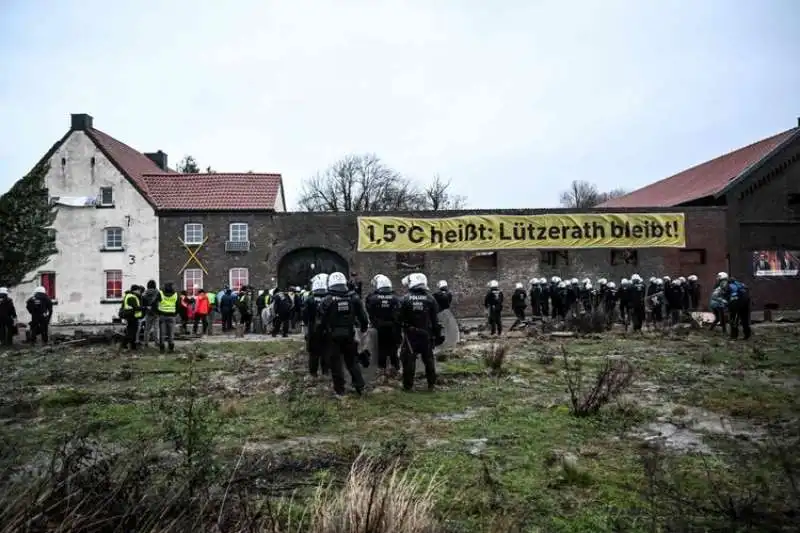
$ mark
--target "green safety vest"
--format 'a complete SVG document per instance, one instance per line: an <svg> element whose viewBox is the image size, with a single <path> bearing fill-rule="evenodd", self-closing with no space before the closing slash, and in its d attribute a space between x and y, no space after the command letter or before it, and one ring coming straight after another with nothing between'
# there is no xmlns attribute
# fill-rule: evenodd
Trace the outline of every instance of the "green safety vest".
<svg viewBox="0 0 800 533"><path fill-rule="evenodd" d="M175 314L177 309L178 293L174 293L169 297L165 295L163 291L160 291L160 300L158 304L158 311L165 314Z"/></svg>
<svg viewBox="0 0 800 533"><path fill-rule="evenodd" d="M209 303L212 307L215 305L216 299L216 293L211 292L207 294L209 302Z"/></svg>
<svg viewBox="0 0 800 533"><path fill-rule="evenodd" d="M135 308L134 315L135 318L141 318L143 314L140 305L140 301L138 296L133 293L129 293L125 298L123 304L123 310L127 311ZM133 303L130 301L133 300Z"/></svg>

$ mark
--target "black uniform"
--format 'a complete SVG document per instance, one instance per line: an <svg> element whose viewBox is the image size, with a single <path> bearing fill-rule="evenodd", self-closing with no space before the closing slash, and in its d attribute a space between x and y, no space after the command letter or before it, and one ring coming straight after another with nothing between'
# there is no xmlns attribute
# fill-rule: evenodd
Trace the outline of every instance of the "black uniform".
<svg viewBox="0 0 800 533"><path fill-rule="evenodd" d="M672 324L677 324L680 320L680 315L683 308L684 294L683 288L681 285L674 283L670 283L665 289L665 294L667 307L670 319Z"/></svg>
<svg viewBox="0 0 800 533"><path fill-rule="evenodd" d="M30 331L30 343L35 344L37 336L41 336L43 343L48 343L48 330L53 308L52 300L45 293L36 293L27 300L26 307L31 316Z"/></svg>
<svg viewBox="0 0 800 533"><path fill-rule="evenodd" d="M491 288L487 293L484 300L484 305L488 312L488 320L492 334L502 335L502 312L504 297L502 291L498 288Z"/></svg>
<svg viewBox="0 0 800 533"><path fill-rule="evenodd" d="M400 361L398 355L398 349L401 339L401 332L399 318L400 299L389 288L381 288L370 294L366 300L366 308L371 323L377 332L378 338L378 368L386 369L387 361L391 363L392 369L400 370Z"/></svg>
<svg viewBox="0 0 800 533"><path fill-rule="evenodd" d="M294 303L293 299L286 293L282 290L278 290L272 295L273 315L273 321L271 335L275 338L280 330L283 337L288 337L288 333L291 322Z"/></svg>
<svg viewBox="0 0 800 533"><path fill-rule="evenodd" d="M602 291L602 307L606 317L607 325L609 329L613 327L615 321L618 296L616 288L612 289L605 286Z"/></svg>
<svg viewBox="0 0 800 533"><path fill-rule="evenodd" d="M723 298L727 301L730 318L730 326L731 338L736 339L738 336L739 325L742 326L744 340L748 340L751 335L750 319L751 317L751 303L748 286L734 279L729 279L723 286Z"/></svg>
<svg viewBox="0 0 800 533"><path fill-rule="evenodd" d="M8 346L12 345L14 333L16 328L17 313L13 301L8 295L2 294L0 297L0 345L4 346Z"/></svg>
<svg viewBox="0 0 800 533"><path fill-rule="evenodd" d="M416 365L417 355L421 356L424 365L429 391L436 385L436 372L433 347L444 342L438 318L439 309L436 300L422 287L409 289L409 293L402 299L400 306L400 320L405 336L403 355L403 389L412 391L416 372Z"/></svg>
<svg viewBox="0 0 800 533"><path fill-rule="evenodd" d="M436 292L432 294L437 303L440 312L450 308L452 301L452 295L446 287L440 289Z"/></svg>
<svg viewBox="0 0 800 533"><path fill-rule="evenodd" d="M696 281L688 281L687 288L687 293L688 293L690 309L695 310L699 309L700 295L700 284Z"/></svg>
<svg viewBox="0 0 800 533"><path fill-rule="evenodd" d="M326 336L321 321L321 305L327 294L327 290L317 290L308 296L303 306L303 320L306 330L306 345L309 356L309 371L311 376L316 376L320 369L323 375L327 375L329 370L329 340Z"/></svg>
<svg viewBox="0 0 800 533"><path fill-rule="evenodd" d="M532 316L536 317L542 315L542 307L541 303L542 297L542 286L538 283L536 283L531 286L529 293L531 306Z"/></svg>
<svg viewBox="0 0 800 533"><path fill-rule="evenodd" d="M645 285L641 282L635 282L630 285L629 292L630 299L629 302L629 308L634 332L635 331L641 331L645 316Z"/></svg>
<svg viewBox="0 0 800 533"><path fill-rule="evenodd" d="M626 331L627 329L630 311L631 291L631 285L625 284L626 285L621 285L617 293L619 305L620 318L624 325Z"/></svg>
<svg viewBox="0 0 800 533"><path fill-rule="evenodd" d="M527 306L527 292L522 288L517 288L512 294L512 299L511 303L512 309L516 317L514 324L509 328L512 330L518 325L525 321L525 310Z"/></svg>
<svg viewBox="0 0 800 533"><path fill-rule="evenodd" d="M357 359L357 347L354 337L354 328L357 322L362 333L368 329L368 319L361 301L355 293L347 289L346 285L335 285L329 288L329 293L322 301L320 305L321 325L329 340L330 352L330 368L335 393L340 396L345 394L345 381L343 371L343 364L349 371L354 388L360 395L364 387L364 382Z"/></svg>

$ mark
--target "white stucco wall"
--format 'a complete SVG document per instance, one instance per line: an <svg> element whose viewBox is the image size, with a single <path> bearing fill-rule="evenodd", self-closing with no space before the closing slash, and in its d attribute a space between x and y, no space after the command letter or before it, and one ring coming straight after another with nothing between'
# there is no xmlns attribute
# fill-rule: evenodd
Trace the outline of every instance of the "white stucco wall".
<svg viewBox="0 0 800 533"><path fill-rule="evenodd" d="M282 184L279 187L276 197L274 208L275 212L285 212L286 210L285 204L283 198L283 189Z"/></svg>
<svg viewBox="0 0 800 533"><path fill-rule="evenodd" d="M26 277L26 283L11 289L20 319L27 321L29 316L25 308L25 301L39 283L39 272L56 272L56 304L54 308L53 323L110 323L117 315L119 302L104 302L106 295L105 270L122 270L123 290L135 283L143 285L150 279L158 280L159 265L158 244L158 219L148 203L101 152L84 132L74 131L53 155L46 183L51 197L99 196L101 187L113 187L115 207L109 208L59 206L55 222L57 254L51 257L47 264ZM104 230L107 226L123 228L123 251L100 251L105 243ZM93 156L96 163L90 164Z"/></svg>

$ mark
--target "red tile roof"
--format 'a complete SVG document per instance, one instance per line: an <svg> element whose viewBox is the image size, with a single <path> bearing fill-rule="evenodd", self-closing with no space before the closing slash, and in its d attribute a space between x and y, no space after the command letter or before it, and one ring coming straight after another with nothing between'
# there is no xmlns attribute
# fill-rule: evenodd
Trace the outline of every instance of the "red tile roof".
<svg viewBox="0 0 800 533"><path fill-rule="evenodd" d="M597 207L610 208L647 207L671 207L719 193L727 186L730 181L738 177L749 168L762 160L799 130L794 128L711 160L632 192L624 196L602 203Z"/></svg>
<svg viewBox="0 0 800 533"><path fill-rule="evenodd" d="M85 131L105 155L133 184L156 210L269 210L274 209L278 193L282 194L281 185L282 179L280 174L230 173L198 174L183 174L169 169L163 170L145 155L105 133L96 129L89 129Z"/></svg>
<svg viewBox="0 0 800 533"><path fill-rule="evenodd" d="M265 210L274 208L281 186L281 176L277 174L234 173L184 174L177 173L167 174L159 173L142 176L149 194L160 210Z"/></svg>

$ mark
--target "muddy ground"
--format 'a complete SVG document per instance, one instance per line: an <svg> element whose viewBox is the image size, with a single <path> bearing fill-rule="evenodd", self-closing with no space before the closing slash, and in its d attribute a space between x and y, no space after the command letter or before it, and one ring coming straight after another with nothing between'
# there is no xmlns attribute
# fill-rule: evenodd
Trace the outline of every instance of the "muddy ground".
<svg viewBox="0 0 800 533"><path fill-rule="evenodd" d="M425 392L422 364L418 364L418 392L403 393L396 378L382 376L369 369L370 385L365 398L333 399L329 381L307 377L306 359L300 339L250 340L217 337L209 342L180 342L176 353L162 355L154 350L131 355L111 346L37 348L0 352L0 424L7 465L36 464L62 437L85 427L104 445L121 448L140 446L142 442L165 441L165 417L181 417L187 389L199 390L203 401L211 400L201 421L220 461L244 455L254 464L272 465L252 480L278 494L301 490L342 471L361 447L387 450L413 468L438 475L444 482L441 510L465 531L482 531L490 516L519 513L521 524L544 531L606 531L646 529L636 517L645 506L642 494L649 481L642 454L653 449L698 481L697 497L706 498L723 490L722 478L734 488L754 474L738 461L796 438L800 409L800 325L762 325L748 343L701 330L625 335L618 332L585 337L517 336L505 338L506 360L492 368L485 359L496 341L474 334L437 364L440 384L434 393ZM576 376L575 363L582 363L583 394L590 392L598 371L609 361L628 361L635 372L631 384L593 416L573 416L566 378ZM716 484L705 486L712 473ZM779 465L769 475L780 476Z"/></svg>

